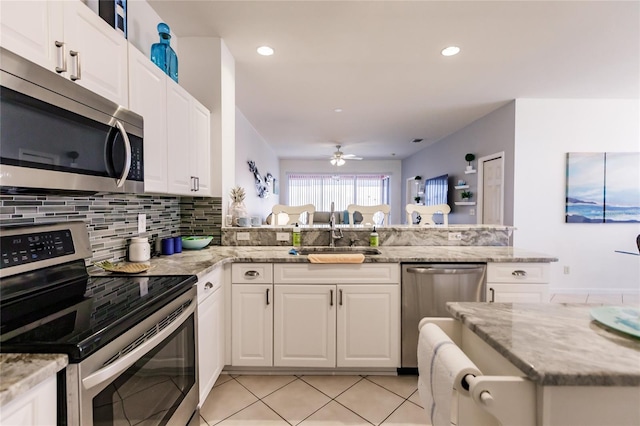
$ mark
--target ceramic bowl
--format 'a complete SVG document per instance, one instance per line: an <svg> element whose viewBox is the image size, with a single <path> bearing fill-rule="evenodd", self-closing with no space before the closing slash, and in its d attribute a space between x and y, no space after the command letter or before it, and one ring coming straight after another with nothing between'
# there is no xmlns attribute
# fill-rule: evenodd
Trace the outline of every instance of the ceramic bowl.
<svg viewBox="0 0 640 426"><path fill-rule="evenodd" d="M182 245L183 249L187 249L194 250L201 249L207 246L211 241L213 237L211 236L191 236L189 237L182 237Z"/></svg>

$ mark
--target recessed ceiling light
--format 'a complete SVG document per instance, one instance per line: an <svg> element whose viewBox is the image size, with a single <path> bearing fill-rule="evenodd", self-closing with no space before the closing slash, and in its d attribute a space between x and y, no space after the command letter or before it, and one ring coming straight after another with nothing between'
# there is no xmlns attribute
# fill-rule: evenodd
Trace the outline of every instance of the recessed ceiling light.
<svg viewBox="0 0 640 426"><path fill-rule="evenodd" d="M274 49L268 46L261 46L257 48L257 53L263 56L270 56L274 54Z"/></svg>
<svg viewBox="0 0 640 426"><path fill-rule="evenodd" d="M341 108L336 108L335 107L334 112L339 113L340 113L344 110Z"/></svg>
<svg viewBox="0 0 640 426"><path fill-rule="evenodd" d="M456 46L451 46L444 48L441 52L441 54L444 56L452 56L457 54L460 52L460 48Z"/></svg>

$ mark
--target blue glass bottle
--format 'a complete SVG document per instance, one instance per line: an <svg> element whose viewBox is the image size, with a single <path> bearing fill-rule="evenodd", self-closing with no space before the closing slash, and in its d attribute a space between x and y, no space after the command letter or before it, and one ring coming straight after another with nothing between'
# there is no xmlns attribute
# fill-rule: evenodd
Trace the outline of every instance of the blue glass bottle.
<svg viewBox="0 0 640 426"><path fill-rule="evenodd" d="M170 45L170 29L168 25L164 23L159 23L157 27L160 39L160 43L154 43L151 48L151 60L171 78L177 83L178 81L178 59L175 52Z"/></svg>

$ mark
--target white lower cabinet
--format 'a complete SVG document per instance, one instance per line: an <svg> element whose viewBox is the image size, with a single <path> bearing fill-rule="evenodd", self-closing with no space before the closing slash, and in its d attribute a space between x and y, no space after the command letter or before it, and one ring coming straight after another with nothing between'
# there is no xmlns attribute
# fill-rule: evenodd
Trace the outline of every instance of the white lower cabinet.
<svg viewBox="0 0 640 426"><path fill-rule="evenodd" d="M390 285L338 285L337 334L337 367L398 367L400 363L400 289L397 284Z"/></svg>
<svg viewBox="0 0 640 426"><path fill-rule="evenodd" d="M291 367L334 367L336 363L336 292L335 285L275 285L274 314L274 366Z"/></svg>
<svg viewBox="0 0 640 426"><path fill-rule="evenodd" d="M13 400L0 407L0 424L4 426L26 426L30 425L37 426L56 425L57 411L56 403L57 397L56 375L53 375L25 393L17 397Z"/></svg>
<svg viewBox="0 0 640 426"><path fill-rule="evenodd" d="M265 366L311 368L332 368L341 367L364 368L397 368L400 362L400 292L398 264L352 264L330 265L298 264L273 264L273 277L265 264L233 264L232 272L232 365L237 366ZM272 280L274 285L254 283L262 277L265 281ZM273 288L273 301L268 295ZM268 358L272 349L273 359Z"/></svg>
<svg viewBox="0 0 640 426"><path fill-rule="evenodd" d="M273 366L273 303L272 284L240 284L232 283L232 366Z"/></svg>
<svg viewBox="0 0 640 426"><path fill-rule="evenodd" d="M549 297L548 285L549 281L549 263L487 263L487 301L498 303L534 303L549 302Z"/></svg>
<svg viewBox="0 0 640 426"><path fill-rule="evenodd" d="M224 289L222 285L221 268L217 268L198 280L198 301L197 320L198 358L199 406L203 404L224 366L225 341L224 302Z"/></svg>

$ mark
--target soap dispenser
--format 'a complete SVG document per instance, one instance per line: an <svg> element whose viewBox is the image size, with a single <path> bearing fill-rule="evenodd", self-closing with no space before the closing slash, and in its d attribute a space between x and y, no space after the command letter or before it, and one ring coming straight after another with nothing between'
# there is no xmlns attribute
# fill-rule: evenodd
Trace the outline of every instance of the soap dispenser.
<svg viewBox="0 0 640 426"><path fill-rule="evenodd" d="M376 230L375 226L374 225L373 230L370 234L369 241L371 247L378 247L379 243L379 236Z"/></svg>
<svg viewBox="0 0 640 426"><path fill-rule="evenodd" d="M297 222L295 224L292 235L292 243L294 247L300 247L301 245L301 234L300 229Z"/></svg>

